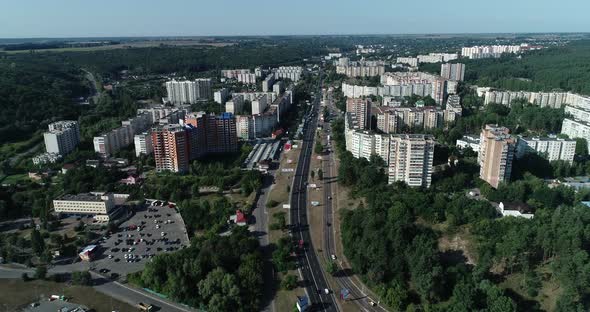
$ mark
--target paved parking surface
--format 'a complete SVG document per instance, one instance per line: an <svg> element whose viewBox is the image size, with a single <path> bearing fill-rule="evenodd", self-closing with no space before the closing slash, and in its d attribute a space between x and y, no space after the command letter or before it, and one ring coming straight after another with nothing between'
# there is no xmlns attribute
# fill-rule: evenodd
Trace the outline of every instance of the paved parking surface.
<svg viewBox="0 0 590 312"><path fill-rule="evenodd" d="M159 206L151 205L138 211L128 220L121 224L119 231L99 241L100 249L97 257L91 264L95 271L108 275L114 273L124 276L129 273L142 270L146 263L157 254L176 251L189 245L185 227L180 215L176 210L165 206Z"/></svg>

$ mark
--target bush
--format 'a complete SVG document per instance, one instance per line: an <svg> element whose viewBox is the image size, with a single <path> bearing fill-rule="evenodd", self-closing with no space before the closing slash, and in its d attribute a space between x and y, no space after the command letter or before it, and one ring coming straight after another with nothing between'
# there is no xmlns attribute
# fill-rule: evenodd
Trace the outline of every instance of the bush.
<svg viewBox="0 0 590 312"><path fill-rule="evenodd" d="M298 280L297 276L292 274L289 274L285 276L281 282L281 286L282 288L287 290L291 290L297 287L297 284Z"/></svg>
<svg viewBox="0 0 590 312"><path fill-rule="evenodd" d="M267 208L271 208L275 207L280 203L274 200L271 200L267 202L266 205Z"/></svg>

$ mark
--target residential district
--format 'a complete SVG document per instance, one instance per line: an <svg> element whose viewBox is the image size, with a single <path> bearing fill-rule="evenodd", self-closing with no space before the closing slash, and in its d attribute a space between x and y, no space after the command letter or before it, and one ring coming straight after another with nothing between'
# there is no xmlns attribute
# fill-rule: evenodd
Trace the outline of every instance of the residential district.
<svg viewBox="0 0 590 312"><path fill-rule="evenodd" d="M3 193L36 185L50 201L47 206L35 200L26 201L41 210L7 219L3 214L0 277L8 278L71 280L121 302L114 310L220 311L233 306L232 311L399 311L438 302L454 305L457 288L446 293L427 284L436 282L416 274L411 258L401 274L379 266L394 266L390 257L377 264L371 259L364 268L348 241L362 232L349 232L347 210L374 208L383 218L404 219L403 213L387 208L375 208L381 174L389 186L401 194L419 192L450 203L460 198L493 208L484 223L505 218L519 224L547 218L547 206L523 193L511 198L496 193L509 191L517 181L537 181L523 170L526 164L539 161L548 169L557 165L569 168L587 156L587 143L590 139L590 96L570 90L523 91L491 85L475 85L469 66L479 69L482 61L532 58L540 51L559 49L562 43L526 40L498 43L491 40L486 44L439 49L424 48L412 55L397 44L394 49L386 44L356 44L346 48L336 48L280 66L253 64L247 68L220 67L195 76L186 70L155 75L123 70L97 84L96 97L116 97L132 86L150 87L146 81L154 80L163 93L140 100L124 118L113 121L49 118L41 137L45 152L22 156L29 163L28 182L3 183ZM550 274L541 260L537 271L511 259L527 252L523 247L492 267L506 282L499 287L486 280L473 286L484 302L500 296L508 308L496 311L511 311L521 304L503 291L525 274L540 281L536 291L523 295L528 301L541 300L544 310L556 309L555 299L548 303L537 298L557 295L545 289L538 274ZM462 254L468 266L484 259L459 236L479 235L480 228L446 210L412 217L417 224L450 234L434 242ZM590 180L583 168L558 175L537 176L546 189L570 188L586 207ZM83 311L93 303L72 304L60 285L22 305L29 311ZM530 108L560 119L554 128L546 128L540 116L511 115ZM260 280L256 287L237 286L227 291L225 283L243 282L247 273ZM468 181L453 180L448 188L441 185L446 174L461 176ZM216 308L218 296L234 296L243 297ZM231 262L216 259L220 253L238 253ZM231 236L240 250L225 250ZM198 257L202 264L169 258ZM473 311L486 305L480 302L460 311ZM260 261L260 267L243 267L247 261ZM527 185L522 187L533 193L545 188ZM558 251L554 250L543 256L545 262ZM182 274L195 278L180 283ZM494 117L472 117L492 112ZM517 276L507 272L513 269L523 273ZM546 282L556 285L557 276ZM362 182L376 189L363 189Z"/></svg>

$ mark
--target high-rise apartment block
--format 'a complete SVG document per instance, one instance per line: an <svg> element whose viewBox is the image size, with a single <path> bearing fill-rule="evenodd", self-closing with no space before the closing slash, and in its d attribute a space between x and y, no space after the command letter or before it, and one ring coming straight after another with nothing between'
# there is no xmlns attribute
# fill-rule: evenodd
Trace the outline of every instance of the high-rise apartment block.
<svg viewBox="0 0 590 312"><path fill-rule="evenodd" d="M294 82L295 82L299 81L303 73L303 68L299 66L282 66L274 70L275 76L276 78L285 79L289 79Z"/></svg>
<svg viewBox="0 0 590 312"><path fill-rule="evenodd" d="M443 63L445 64L441 64L441 73L440 75L444 78L453 81L463 81L464 79L465 69L465 65L461 63Z"/></svg>
<svg viewBox="0 0 590 312"><path fill-rule="evenodd" d="M359 126L363 129L370 129L371 123L371 110L372 104L370 99L356 98L348 98L346 105L346 111L354 114L358 120Z"/></svg>
<svg viewBox="0 0 590 312"><path fill-rule="evenodd" d="M401 133L411 129L416 130L427 129L442 128L444 124L444 112L441 108L433 107L377 107L374 112L377 119L377 129L385 133Z"/></svg>
<svg viewBox="0 0 590 312"><path fill-rule="evenodd" d="M396 60L397 63L403 64L407 64L413 67L418 67L418 58L412 57L398 57Z"/></svg>
<svg viewBox="0 0 590 312"><path fill-rule="evenodd" d="M231 113L234 114L241 114L243 109L244 103L244 96L239 94L234 94L231 100L226 102L225 105L225 112Z"/></svg>
<svg viewBox="0 0 590 312"><path fill-rule="evenodd" d="M153 128L151 133L152 137L154 155L156 166L156 170L159 172L164 171L179 172L183 173L189 171L189 162L190 158L189 151L189 140L188 133L183 125L175 124L171 124Z"/></svg>
<svg viewBox="0 0 590 312"><path fill-rule="evenodd" d="M385 161L388 166L389 183L393 183L397 181L402 181L411 186L424 187L429 187L431 183L432 168L434 149L434 140L432 136L419 134L379 134L369 131L361 129L354 113L347 112L345 116L345 133L346 149L352 153L353 157L370 159L371 155L378 155Z"/></svg>
<svg viewBox="0 0 590 312"><path fill-rule="evenodd" d="M366 61L364 60L356 62L351 62L346 58L341 58L338 62L336 68L336 73L345 75L349 77L367 77L378 76L382 75L385 71L385 63L382 61Z"/></svg>
<svg viewBox="0 0 590 312"><path fill-rule="evenodd" d="M227 88L223 88L214 92L214 100L215 102L223 105L230 95L229 91Z"/></svg>
<svg viewBox="0 0 590 312"><path fill-rule="evenodd" d="M75 121L58 121L60 122L55 122L48 125L48 132L44 132L44 140L47 153L57 154L63 156L67 155L74 150L79 143L80 139L80 133L78 123Z"/></svg>
<svg viewBox="0 0 590 312"><path fill-rule="evenodd" d="M415 134L404 134L402 135L391 135L389 142L389 166L388 175L390 184L398 181L402 181L413 187L429 187L431 183L431 178L433 171L433 161L435 140L431 135Z"/></svg>
<svg viewBox="0 0 590 312"><path fill-rule="evenodd" d="M510 180L512 165L516 147L516 139L510 136L508 128L488 124L482 131L480 137L480 144L478 156L478 162L480 166L480 178L489 183L492 187L497 188L501 182L505 182Z"/></svg>
<svg viewBox="0 0 590 312"><path fill-rule="evenodd" d="M462 107L460 101L460 96L456 95L450 95L447 100L446 108L445 109L444 116L445 122L452 122L457 121L458 117L462 116Z"/></svg>
<svg viewBox="0 0 590 312"><path fill-rule="evenodd" d="M262 82L262 91L265 92L272 92L273 86L275 82L275 76L272 72L271 74L267 75L263 81Z"/></svg>
<svg viewBox="0 0 590 312"><path fill-rule="evenodd" d="M230 79L234 79L238 81L239 82L246 84L255 84L256 82L256 77L257 77L255 73L251 73L251 69L236 69L232 70L221 70L221 75L226 78Z"/></svg>
<svg viewBox="0 0 590 312"><path fill-rule="evenodd" d="M185 104L195 104L199 100L205 100L212 97L212 80L209 78L199 78L192 81L187 80L185 81L178 81L174 80L166 82L166 86L168 97L168 101L176 105Z"/></svg>
<svg viewBox="0 0 590 312"><path fill-rule="evenodd" d="M138 157L143 154L144 155L151 155L153 152L153 147L152 136L150 132L145 132L140 134L136 134L134 137L134 144L136 157Z"/></svg>

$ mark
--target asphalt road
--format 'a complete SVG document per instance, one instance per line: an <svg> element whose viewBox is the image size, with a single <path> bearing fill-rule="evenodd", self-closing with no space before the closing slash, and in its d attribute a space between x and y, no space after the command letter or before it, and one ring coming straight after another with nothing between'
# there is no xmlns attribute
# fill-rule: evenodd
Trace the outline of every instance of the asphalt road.
<svg viewBox="0 0 590 312"><path fill-rule="evenodd" d="M264 268L264 278L265 284L263 306L262 311L275 311L274 306L274 298L275 276L274 267L272 263L272 250L269 249L268 222L269 217L266 205L268 200L268 196L272 188L274 177L276 173L276 169L271 170L264 176L262 186L259 193L255 208L253 211L254 221L253 219L254 224L249 227L250 231L256 236L259 241L262 252L264 256L265 263Z"/></svg>
<svg viewBox="0 0 590 312"><path fill-rule="evenodd" d="M333 147L331 143L326 141L324 145L328 145L331 152L323 155L322 168L324 175L324 221L323 225L324 231L324 255L331 258L331 255L336 254L335 249L335 243L333 223L333 210L332 205L337 194L332 191L332 184L337 183L337 173L333 165L335 162L333 151ZM340 272L334 275L336 281L341 289L346 289L350 292L347 300L354 302L362 311L388 311L380 306L373 306L368 302L377 302L375 298L371 298L355 283L347 272ZM337 111L333 104L331 96L329 94L326 105L331 116L338 115ZM332 137L330 123L324 123L323 126L324 131L329 132ZM336 262L340 269L343 268L338 258ZM328 261L332 261L332 259L325 259Z"/></svg>
<svg viewBox="0 0 590 312"><path fill-rule="evenodd" d="M333 292L329 287L327 283L321 266L311 240L307 218L307 183L310 167L310 162L312 155L312 151L317 125L317 116L319 108L319 100L321 97L321 90L319 87L313 102L312 111L316 117L311 117L304 128L304 136L299 160L293 182L293 190L291 194L291 224L296 225L295 230L291 231L293 236L296 240L302 240L305 246L302 250L298 250L298 266L305 282L306 291L312 304L312 311L339 311ZM324 289L329 289L329 294L324 293Z"/></svg>
<svg viewBox="0 0 590 312"><path fill-rule="evenodd" d="M157 311L186 312L193 312L197 310L170 301L144 291L105 278L99 274L91 271L93 278L93 288L102 293L127 303L133 306L140 302L151 304L160 309ZM10 268L0 266L0 279L15 278L21 278L22 273L26 273L30 276L34 275L34 270L30 269ZM51 268L49 268L49 274L60 273L65 273L64 271Z"/></svg>

